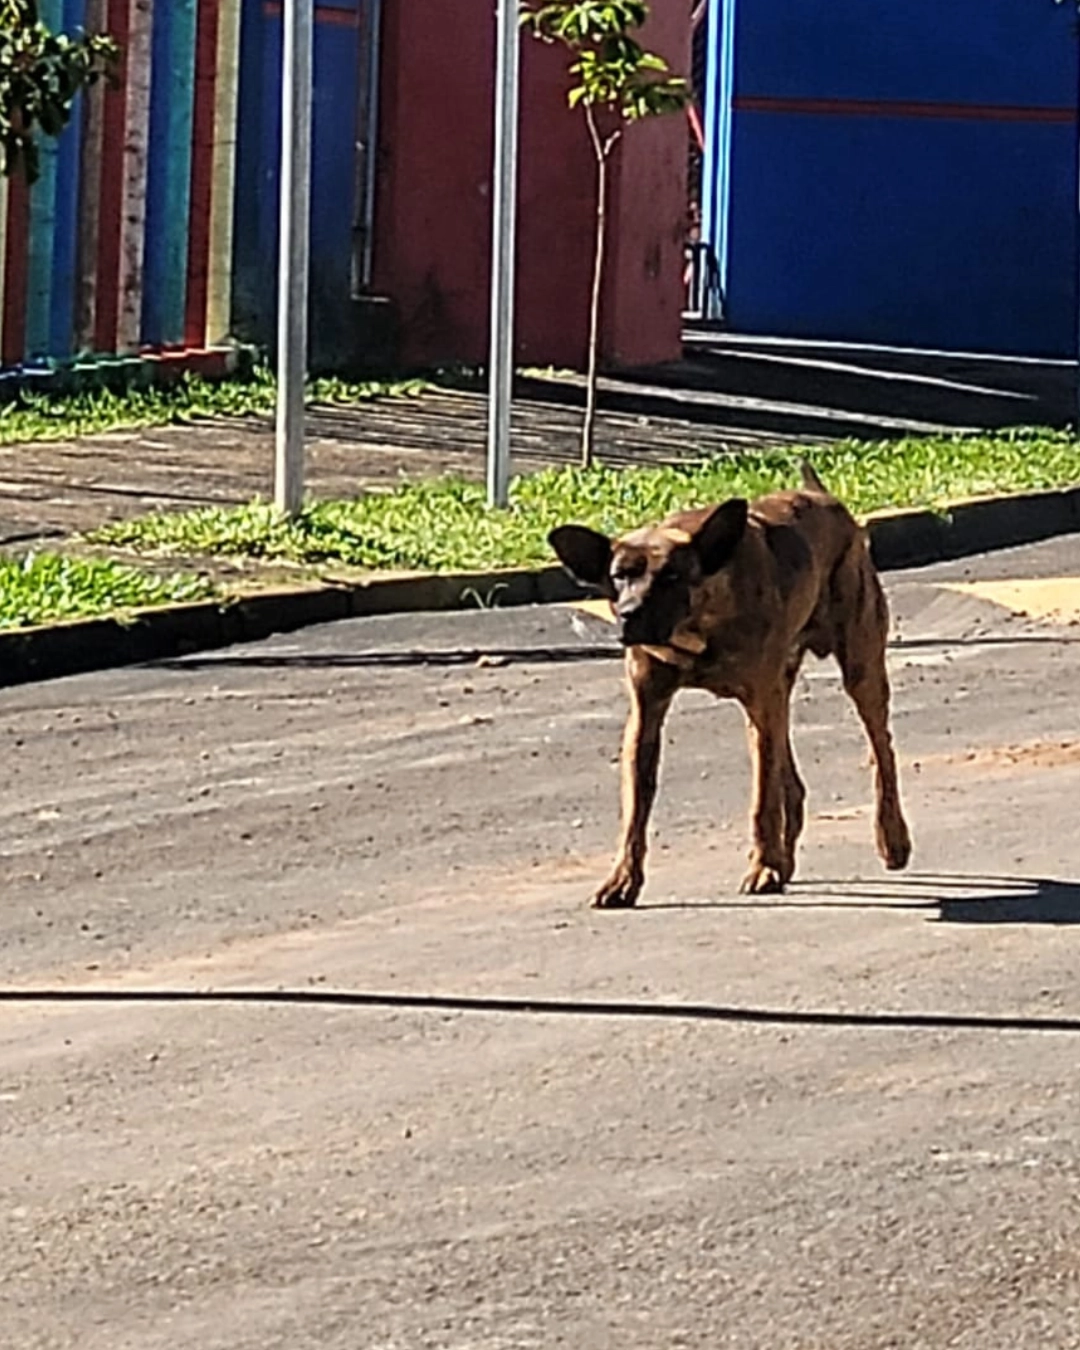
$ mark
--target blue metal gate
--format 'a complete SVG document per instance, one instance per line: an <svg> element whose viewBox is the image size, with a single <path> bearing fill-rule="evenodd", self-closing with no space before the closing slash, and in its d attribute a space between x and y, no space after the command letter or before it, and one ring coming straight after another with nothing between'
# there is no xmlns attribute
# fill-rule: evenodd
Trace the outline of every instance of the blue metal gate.
<svg viewBox="0 0 1080 1350"><path fill-rule="evenodd" d="M353 319L354 233L363 208L357 197L358 141L362 141L367 44L376 0L318 0L315 6L310 299L311 365L322 370L348 364L354 345ZM232 304L233 329L240 337L273 348L276 311L276 267L279 224L278 189L279 176L282 24L280 0L243 0L236 182L235 251Z"/></svg>
<svg viewBox="0 0 1080 1350"><path fill-rule="evenodd" d="M728 326L740 332L1047 356L1070 356L1077 348L1077 119L1078 51L1072 7L1043 0L933 0L830 0L792 5L786 0L711 0L702 232L718 254Z"/></svg>

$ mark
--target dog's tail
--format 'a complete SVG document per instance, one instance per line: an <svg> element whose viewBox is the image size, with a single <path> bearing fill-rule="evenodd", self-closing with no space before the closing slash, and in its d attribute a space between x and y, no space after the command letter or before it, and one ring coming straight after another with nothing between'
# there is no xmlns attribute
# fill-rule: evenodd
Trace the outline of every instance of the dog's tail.
<svg viewBox="0 0 1080 1350"><path fill-rule="evenodd" d="M799 463L802 479L803 489L828 495L828 490L811 465L806 459L801 459Z"/></svg>

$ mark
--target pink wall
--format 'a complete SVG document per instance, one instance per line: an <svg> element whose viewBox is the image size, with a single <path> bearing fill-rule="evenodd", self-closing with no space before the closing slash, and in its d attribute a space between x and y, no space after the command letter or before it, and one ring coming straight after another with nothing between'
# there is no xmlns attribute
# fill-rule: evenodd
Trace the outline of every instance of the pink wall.
<svg viewBox="0 0 1080 1350"><path fill-rule="evenodd" d="M612 192L611 269L604 353L611 365L651 364L680 356L681 316L685 300L683 277L687 219L688 124L685 117L673 115L630 127L621 145ZM646 45L666 58L674 72L688 77L691 69L690 5L678 0L653 0L653 12L643 37Z"/></svg>
<svg viewBox="0 0 1080 1350"><path fill-rule="evenodd" d="M404 360L412 364L487 361L494 44L494 4L479 19L475 0L423 0L423 4L388 5L385 16L375 257L375 289L396 301L402 326ZM580 367L584 360L592 250L595 167L581 117L565 107L565 54L527 39L523 44L518 254L517 357L520 363ZM677 117L632 129L618 155L610 198L609 269L603 347L608 360L629 365L676 358L680 349L682 247L686 207L686 125ZM665 13L652 19L647 40L681 71L689 65L689 5L656 0Z"/></svg>

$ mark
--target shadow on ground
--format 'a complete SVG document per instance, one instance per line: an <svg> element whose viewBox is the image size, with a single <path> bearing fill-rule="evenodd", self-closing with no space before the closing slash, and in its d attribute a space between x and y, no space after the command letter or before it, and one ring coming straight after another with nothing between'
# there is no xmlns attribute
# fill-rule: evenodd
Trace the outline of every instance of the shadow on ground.
<svg viewBox="0 0 1080 1350"><path fill-rule="evenodd" d="M971 1013L790 1009L716 1004L578 1000L335 990L238 988L217 990L104 988L0 988L0 1004L87 1005L202 1004L348 1008L459 1014L523 1015L528 1017L633 1018L803 1027L1080 1033L1080 1017L1007 1015Z"/></svg>
<svg viewBox="0 0 1080 1350"><path fill-rule="evenodd" d="M463 666L481 664L563 664L623 657L624 650L613 637L609 643L573 646L491 646L460 648L422 648L344 652L281 653L212 653L165 659L152 663L155 667L172 670L187 670L207 668L274 669L328 669ZM1013 636L940 637L892 640L888 645L894 651L948 648L962 646L1080 645L1080 638L1047 634L1020 633Z"/></svg>
<svg viewBox="0 0 1080 1350"><path fill-rule="evenodd" d="M1022 425L1063 425L1076 420L1076 362L1000 355L906 349L878 345L757 338L692 327L685 333L683 358L661 373L662 383L799 406L816 426L822 413L839 423L847 415L882 419L882 432L896 431L895 422L909 420L956 428L998 428Z"/></svg>
<svg viewBox="0 0 1080 1350"><path fill-rule="evenodd" d="M1080 923L1080 882L1049 878L913 873L879 880L804 880L793 883L785 897L765 900L737 898L723 901L663 902L641 906L641 910L706 908L729 909L866 909L926 911L932 920L948 923L981 924L1066 925Z"/></svg>
<svg viewBox="0 0 1080 1350"><path fill-rule="evenodd" d="M261 654L213 655L171 658L154 663L159 668L182 670L205 668L277 668L318 669L382 667L448 667L493 664L563 664L621 657L624 650L613 643L605 645L551 647L547 646L505 648L492 645L480 648L377 650L343 653Z"/></svg>

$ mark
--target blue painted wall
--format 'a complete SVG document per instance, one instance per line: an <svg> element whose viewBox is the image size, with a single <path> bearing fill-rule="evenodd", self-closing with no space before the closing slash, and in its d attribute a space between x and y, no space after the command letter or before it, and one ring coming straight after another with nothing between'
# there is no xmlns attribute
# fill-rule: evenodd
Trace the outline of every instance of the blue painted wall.
<svg viewBox="0 0 1080 1350"><path fill-rule="evenodd" d="M319 369L335 368L347 362L354 344L350 295L357 113L360 67L359 0L318 0L315 7L310 296L310 331L311 365ZM262 0L243 0L241 46L241 75L239 95L233 320L237 335L274 351L276 339L276 285L279 220L278 183L281 125L280 113L282 28L280 10Z"/></svg>
<svg viewBox="0 0 1080 1350"><path fill-rule="evenodd" d="M713 55L707 112L711 141L706 166L706 224L725 273L728 324L736 331L916 346L1057 356L1075 353L1077 325L1077 129L1078 49L1071 7L1044 0L817 0L715 0ZM721 46L725 25L730 36L726 63Z"/></svg>

